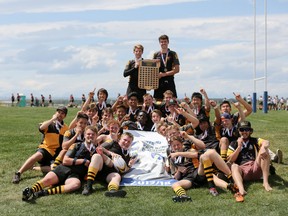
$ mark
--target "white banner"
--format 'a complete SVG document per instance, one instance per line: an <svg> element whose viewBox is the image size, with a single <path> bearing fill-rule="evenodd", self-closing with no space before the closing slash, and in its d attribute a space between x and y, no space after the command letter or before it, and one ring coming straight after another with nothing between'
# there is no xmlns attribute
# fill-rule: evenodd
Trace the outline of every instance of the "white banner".
<svg viewBox="0 0 288 216"><path fill-rule="evenodd" d="M167 158L166 151L168 144L166 138L156 132L150 132L134 130L126 130L134 135L134 139L130 151L130 155L137 155L137 162L133 166L130 171L123 176L121 184L123 186L170 186L176 181L164 170L166 156Z"/></svg>

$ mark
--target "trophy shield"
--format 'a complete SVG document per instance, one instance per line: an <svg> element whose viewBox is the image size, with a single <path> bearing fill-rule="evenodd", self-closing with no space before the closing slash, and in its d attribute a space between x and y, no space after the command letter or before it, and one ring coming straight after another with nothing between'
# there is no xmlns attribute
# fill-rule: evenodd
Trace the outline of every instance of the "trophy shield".
<svg viewBox="0 0 288 216"><path fill-rule="evenodd" d="M154 60L143 60L139 62L138 77L138 87L141 89L145 89L149 91L150 90L154 89L158 89L159 85L159 80L158 76L159 72L160 62L158 62Z"/></svg>

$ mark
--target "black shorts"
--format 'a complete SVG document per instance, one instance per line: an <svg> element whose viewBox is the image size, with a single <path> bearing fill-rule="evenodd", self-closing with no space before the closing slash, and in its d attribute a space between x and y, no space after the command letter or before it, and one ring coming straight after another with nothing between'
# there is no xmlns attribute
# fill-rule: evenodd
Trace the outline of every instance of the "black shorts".
<svg viewBox="0 0 288 216"><path fill-rule="evenodd" d="M154 95L152 96L156 99L161 99L162 101L163 97L163 93L167 90L171 90L173 93L175 98L177 98L176 85L175 87L174 77L170 77L172 78L161 78L159 81L159 88L154 90Z"/></svg>
<svg viewBox="0 0 288 216"><path fill-rule="evenodd" d="M111 168L105 165L104 164L102 170L97 173L95 180L98 181L102 182L106 182L106 180L107 176L111 173L120 173L113 167L111 167Z"/></svg>
<svg viewBox="0 0 288 216"><path fill-rule="evenodd" d="M198 169L193 170L195 171L189 172L187 173L182 175L182 180L187 180L191 182L192 184L192 188L196 188L204 185L207 181L206 182L206 177L204 176L199 175L198 173Z"/></svg>
<svg viewBox="0 0 288 216"><path fill-rule="evenodd" d="M41 148L37 149L37 152L40 152L42 154L43 158L39 161L38 162L42 168L42 166L50 166L53 159L52 155L45 149L44 148Z"/></svg>
<svg viewBox="0 0 288 216"><path fill-rule="evenodd" d="M61 185L65 184L65 181L70 178L76 178L80 180L80 177L77 173L73 173L71 168L70 167L64 166L62 164L58 166L53 170L51 171L54 172L56 174L59 180L59 184Z"/></svg>

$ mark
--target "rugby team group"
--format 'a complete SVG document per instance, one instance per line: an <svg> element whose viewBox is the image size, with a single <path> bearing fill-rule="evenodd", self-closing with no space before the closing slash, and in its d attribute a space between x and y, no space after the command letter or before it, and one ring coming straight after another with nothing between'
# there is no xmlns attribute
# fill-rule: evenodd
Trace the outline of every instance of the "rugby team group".
<svg viewBox="0 0 288 216"><path fill-rule="evenodd" d="M87 99L69 126L63 122L68 113L67 107L59 106L52 117L40 124L39 130L43 135L43 139L36 152L28 158L20 168L15 173L12 180L15 184L19 183L24 172L31 169L42 171L46 175L30 187L26 187L22 192L22 201L30 201L42 196L72 192L83 187L82 194L87 196L93 192L93 184L103 181L108 184L105 196L112 197L126 197L126 191L118 189L123 175L128 172L137 161L137 155L131 155L129 150L135 137L128 130L153 131L165 137L168 144L166 161L162 163L167 173L177 180L172 186L175 196L171 197L174 202L182 202L191 201L191 197L186 194L186 189L207 186L212 197L218 195L217 186L231 191L237 202L243 202L247 192L242 182L263 179L263 186L266 191L272 190L268 180L269 175L273 173L272 161L282 164L283 152L278 149L274 154L269 148L269 141L264 139L252 137L253 129L250 122L245 119L252 111L252 106L237 93L235 95L235 103L224 100L219 104L209 98L204 88L193 93L191 98L185 97L183 102L178 102L174 77L180 70L180 65L177 53L168 48L169 40L168 35L161 35L159 39L160 51L155 53L153 58L156 62L160 62L159 75L159 88L154 90L153 95L138 87L138 70L144 49L142 45L138 44L133 47L135 59L128 61L122 76L130 78L125 96L120 95L113 104L107 104L108 91L101 87L97 92L97 102L94 101L95 89L89 93ZM215 120L210 118L210 110L214 110ZM232 113L232 105L237 109L237 113ZM125 167L121 161L125 160ZM41 166L34 166L38 162Z"/></svg>

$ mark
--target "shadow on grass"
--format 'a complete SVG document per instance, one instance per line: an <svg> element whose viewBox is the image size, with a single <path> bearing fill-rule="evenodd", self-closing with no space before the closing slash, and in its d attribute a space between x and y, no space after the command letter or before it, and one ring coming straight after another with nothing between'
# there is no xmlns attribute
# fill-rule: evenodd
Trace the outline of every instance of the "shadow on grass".
<svg viewBox="0 0 288 216"><path fill-rule="evenodd" d="M269 177L269 181L273 189L273 187L275 187L280 190L282 190L286 188L287 188L288 184L288 182L280 176L276 174L274 175L273 175Z"/></svg>
<svg viewBox="0 0 288 216"><path fill-rule="evenodd" d="M287 181L280 176L276 174L272 175L270 175L269 178L269 183L272 188L274 188L278 190L283 190L287 188L288 186L288 181ZM245 181L244 183L246 192L247 190L248 192L248 188L255 183L259 183L262 184L263 182L262 178L261 180L253 181Z"/></svg>

